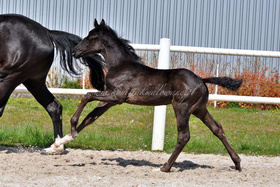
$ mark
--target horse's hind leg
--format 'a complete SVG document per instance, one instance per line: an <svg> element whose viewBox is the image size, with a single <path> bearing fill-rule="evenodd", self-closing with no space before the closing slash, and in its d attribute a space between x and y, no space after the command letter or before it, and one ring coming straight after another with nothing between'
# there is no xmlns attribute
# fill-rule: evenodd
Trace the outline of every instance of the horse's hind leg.
<svg viewBox="0 0 280 187"><path fill-rule="evenodd" d="M10 96L10 92L9 94L6 94L2 97L0 97L0 116L1 118L4 112L4 110ZM1 89L0 91L1 93Z"/></svg>
<svg viewBox="0 0 280 187"><path fill-rule="evenodd" d="M2 91L4 90L0 89L1 94L0 92L0 116L1 118L4 112L5 107L11 94L14 89L14 87L12 90L8 91ZM1 83L0 85L1 87Z"/></svg>
<svg viewBox="0 0 280 187"><path fill-rule="evenodd" d="M18 76L14 74L11 74L6 77L1 77L0 75L0 117L2 116L6 105L10 96L13 91L20 83Z"/></svg>
<svg viewBox="0 0 280 187"><path fill-rule="evenodd" d="M226 137L221 124L214 120L213 118L208 111L206 107L206 106L202 108L198 108L193 114L201 120L213 133L216 136L221 140L228 152L235 165L236 169L237 170L241 171L241 166L240 164L241 160L230 144Z"/></svg>
<svg viewBox="0 0 280 187"><path fill-rule="evenodd" d="M53 123L54 133L54 137L57 138L58 136L61 137L63 136L62 125L62 106L55 98L50 92L47 88L45 84L45 81L30 80L25 82L24 83L24 84L29 91L35 98L46 110L51 118Z"/></svg>

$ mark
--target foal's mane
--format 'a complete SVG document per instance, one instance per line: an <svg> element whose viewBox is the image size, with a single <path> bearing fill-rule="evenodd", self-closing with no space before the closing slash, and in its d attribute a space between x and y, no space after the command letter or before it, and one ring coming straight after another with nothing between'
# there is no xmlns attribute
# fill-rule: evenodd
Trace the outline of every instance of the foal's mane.
<svg viewBox="0 0 280 187"><path fill-rule="evenodd" d="M123 47L126 51L135 61L140 62L141 62L141 58L135 53L135 49L129 44L130 42L129 40L125 39L120 36L119 37L116 31L115 31L107 25L100 25L102 30L103 31L104 31L110 34L119 44L119 45Z"/></svg>

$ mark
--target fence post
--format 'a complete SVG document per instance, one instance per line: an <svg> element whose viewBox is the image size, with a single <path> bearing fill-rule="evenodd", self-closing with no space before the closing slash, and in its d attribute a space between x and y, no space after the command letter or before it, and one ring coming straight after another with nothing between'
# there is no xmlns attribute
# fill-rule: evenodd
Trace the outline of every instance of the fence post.
<svg viewBox="0 0 280 187"><path fill-rule="evenodd" d="M220 76L219 75L219 62L217 62L216 71L216 77ZM217 95L218 91L218 85L215 85L215 95ZM217 101L214 101L214 107L215 109L217 105Z"/></svg>
<svg viewBox="0 0 280 187"><path fill-rule="evenodd" d="M82 89L85 89L85 85L86 73L86 67L83 63L82 66Z"/></svg>
<svg viewBox="0 0 280 187"><path fill-rule="evenodd" d="M164 146L165 125L166 115L166 105L162 105L160 106L156 106L154 109L154 114L153 129L152 146L152 150L163 150ZM164 38L163 37L160 41L160 49L158 63L158 69L169 69L170 53L170 47L171 43L170 39Z"/></svg>

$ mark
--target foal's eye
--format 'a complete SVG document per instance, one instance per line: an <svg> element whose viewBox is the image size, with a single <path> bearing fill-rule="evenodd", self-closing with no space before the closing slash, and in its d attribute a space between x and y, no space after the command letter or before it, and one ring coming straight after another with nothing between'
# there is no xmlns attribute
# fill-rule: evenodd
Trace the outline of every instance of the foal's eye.
<svg viewBox="0 0 280 187"><path fill-rule="evenodd" d="M97 36L88 36L87 39L89 41L95 40L99 37Z"/></svg>
<svg viewBox="0 0 280 187"><path fill-rule="evenodd" d="M94 40L98 39L98 36L94 36L90 37L90 40Z"/></svg>

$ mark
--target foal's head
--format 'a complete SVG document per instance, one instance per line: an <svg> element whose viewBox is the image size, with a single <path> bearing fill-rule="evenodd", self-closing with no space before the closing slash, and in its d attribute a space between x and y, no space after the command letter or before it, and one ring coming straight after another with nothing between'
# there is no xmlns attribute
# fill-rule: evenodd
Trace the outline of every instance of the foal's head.
<svg viewBox="0 0 280 187"><path fill-rule="evenodd" d="M96 20L95 19L94 24L95 28L89 32L88 36L86 37L74 48L73 53L74 57L77 58L82 57L89 54L96 53L101 53L107 43L106 43L107 41L103 39L103 35L101 31L105 27L106 27L104 20L101 21L100 25L98 24Z"/></svg>
<svg viewBox="0 0 280 187"><path fill-rule="evenodd" d="M118 36L116 32L107 25L106 25L104 20L102 18L102 20L99 25L97 21L95 18L94 25L94 29L90 31L87 37L86 37L74 48L73 53L74 57L77 58L82 57L89 54L98 53L104 53L107 48L117 47L121 47L126 50L127 53L135 60L140 60L140 58L134 51L133 47L129 45L129 41ZM110 54L113 55L115 54Z"/></svg>

